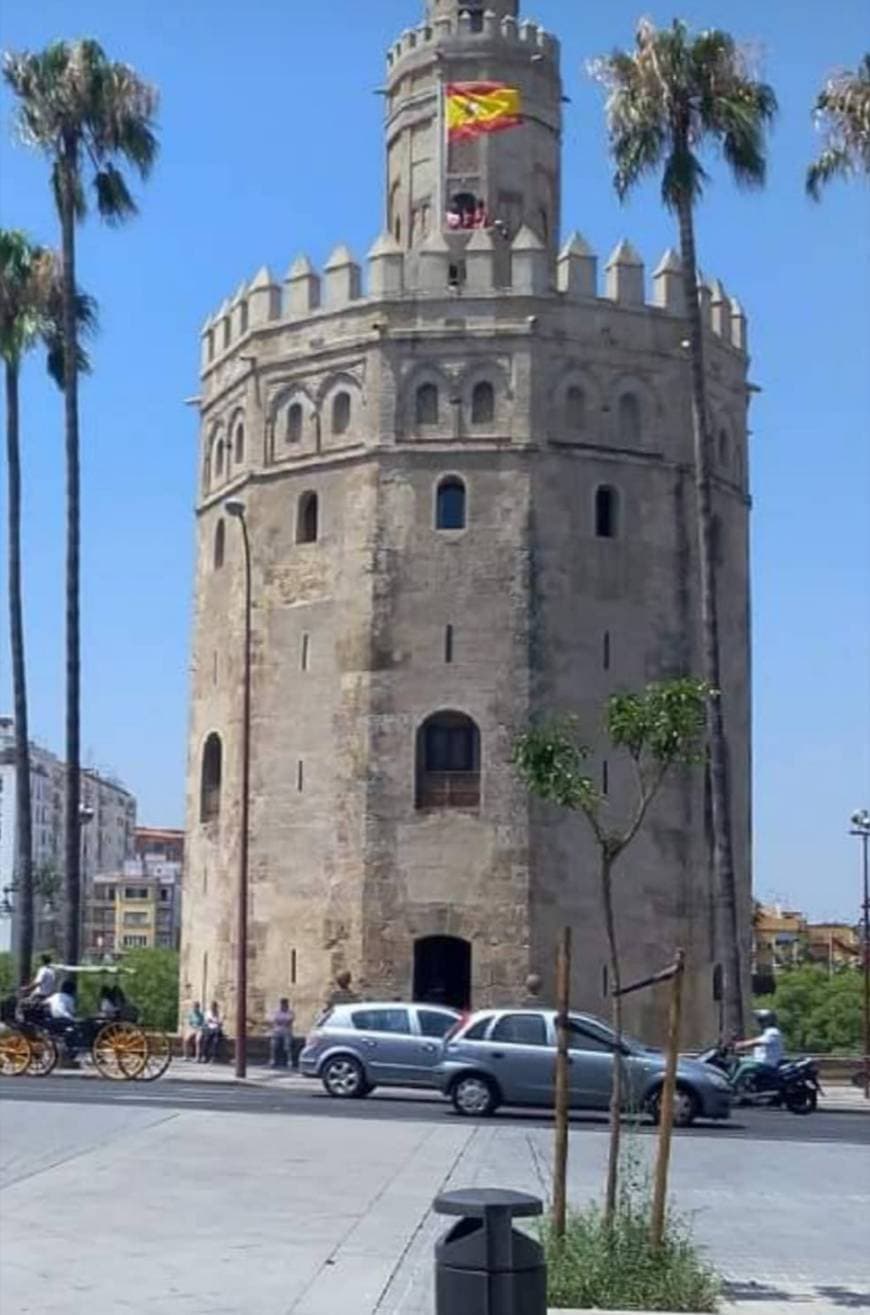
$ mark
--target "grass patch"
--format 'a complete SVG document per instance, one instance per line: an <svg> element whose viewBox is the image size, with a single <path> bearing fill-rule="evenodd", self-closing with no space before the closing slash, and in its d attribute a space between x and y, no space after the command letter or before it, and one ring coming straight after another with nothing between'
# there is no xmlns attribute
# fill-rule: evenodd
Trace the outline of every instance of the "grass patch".
<svg viewBox="0 0 870 1315"><path fill-rule="evenodd" d="M570 1216L565 1237L561 1240L554 1238L549 1221L542 1227L541 1239L547 1256L549 1305L559 1308L590 1308L684 1312L716 1312L721 1289L717 1273L703 1261L685 1223L673 1215L668 1218L664 1244L660 1251L653 1251L649 1243L650 1204L648 1194L631 1190L623 1191L613 1229L607 1229L599 1206Z"/></svg>

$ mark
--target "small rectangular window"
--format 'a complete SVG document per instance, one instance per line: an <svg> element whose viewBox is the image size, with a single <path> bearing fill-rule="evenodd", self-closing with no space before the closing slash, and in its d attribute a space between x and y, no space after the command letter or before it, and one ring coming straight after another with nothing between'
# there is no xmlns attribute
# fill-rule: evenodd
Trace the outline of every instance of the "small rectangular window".
<svg viewBox="0 0 870 1315"><path fill-rule="evenodd" d="M454 638L452 625L447 624L445 631L445 640L444 659L446 664L451 664L453 661L453 640Z"/></svg>
<svg viewBox="0 0 870 1315"><path fill-rule="evenodd" d="M291 985L295 985L297 982L297 952L295 948L291 950L290 961L290 981Z"/></svg>
<svg viewBox="0 0 870 1315"><path fill-rule="evenodd" d="M604 760L602 767L602 794L607 795L609 791L609 768L607 760Z"/></svg>
<svg viewBox="0 0 870 1315"><path fill-rule="evenodd" d="M303 760L299 759L297 765L297 791L302 793L304 785L304 767Z"/></svg>
<svg viewBox="0 0 870 1315"><path fill-rule="evenodd" d="M603 668L606 672L610 669L611 661L611 639L609 631L605 631L603 638Z"/></svg>
<svg viewBox="0 0 870 1315"><path fill-rule="evenodd" d="M308 632L302 635L301 652L301 671L308 671L310 643Z"/></svg>

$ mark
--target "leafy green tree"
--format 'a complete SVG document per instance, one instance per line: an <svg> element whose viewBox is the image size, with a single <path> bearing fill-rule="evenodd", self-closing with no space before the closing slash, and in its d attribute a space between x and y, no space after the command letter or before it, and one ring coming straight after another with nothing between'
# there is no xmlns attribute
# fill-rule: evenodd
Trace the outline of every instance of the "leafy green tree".
<svg viewBox="0 0 870 1315"><path fill-rule="evenodd" d="M141 1022L146 1026L174 1032L178 1025L179 971L179 956L177 951L159 948L130 950L119 959L117 965L123 970L118 980L129 1001L139 1009ZM90 973L79 977L77 1007L80 1014L93 1014L97 1012L100 987L109 977Z"/></svg>
<svg viewBox="0 0 870 1315"><path fill-rule="evenodd" d="M23 357L39 344L46 349L48 370L59 387L64 383L61 319L62 292L59 261L55 253L33 243L21 231L0 229L0 357L3 361L6 399L6 436L8 499L8 581L16 772L16 893L18 936L18 973L20 982L29 981L34 939L34 886L29 741L21 565L21 480L19 378ZM77 293L75 307L79 332L87 333L95 327L95 305L90 298ZM87 369L87 359L80 350L79 368Z"/></svg>
<svg viewBox="0 0 870 1315"><path fill-rule="evenodd" d="M137 210L119 163L132 166L144 178L151 169L159 149L153 126L158 94L127 65L110 61L96 40L53 42L41 52L9 52L4 57L4 76L19 101L18 124L23 140L47 155L51 164L51 183L61 229L62 324L67 485L66 640L66 702L65 917L64 954L69 963L78 960L80 919L80 497L78 390L79 359L76 314L75 229L87 214L86 182L91 181L99 214L110 224L120 224Z"/></svg>
<svg viewBox="0 0 870 1315"><path fill-rule="evenodd" d="M815 200L820 200L822 188L834 178L849 178L857 174L870 175L870 52L863 56L856 72L840 72L828 79L817 99L814 112L817 124L824 137L824 148L808 169L806 183L808 193Z"/></svg>
<svg viewBox="0 0 870 1315"><path fill-rule="evenodd" d="M14 991L16 982L14 957L10 951L1 951L0 956L0 998L7 996Z"/></svg>
<svg viewBox="0 0 870 1315"><path fill-rule="evenodd" d="M860 1048L862 1029L862 974L851 968L842 968L831 974L826 967L818 965L804 965L784 970L777 974L775 993L757 998L757 1007L775 1009L789 1052L832 1053L857 1053Z"/></svg>
<svg viewBox="0 0 870 1315"><path fill-rule="evenodd" d="M668 773L677 765L703 762L708 688L704 682L689 677L649 685L641 692L616 693L606 701L605 730L612 749L631 763L635 792L630 800L602 794L585 767L592 750L579 737L575 718L554 719L533 727L516 739L512 762L531 793L544 800L582 815L598 848L600 898L608 945L613 1025L617 1040L610 1108L610 1138L605 1207L606 1217L612 1221L617 1203L622 1094L620 1047L623 1030L621 963L613 900L613 877L615 869L640 830Z"/></svg>
<svg viewBox="0 0 870 1315"><path fill-rule="evenodd" d="M744 1035L744 1021L737 886L733 852L727 742L720 672L719 611L715 565L711 487L712 443L707 399L704 338L698 292L695 211L709 177L700 157L706 147L718 147L736 182L746 186L762 186L766 175L765 132L777 109L772 87L753 78L745 57L729 33L715 29L692 35L682 20L659 30L646 18L638 24L633 52L618 51L593 62L592 73L608 90L606 110L611 154L615 163L615 189L622 200L647 174L660 174L663 203L677 218L688 322L702 624L702 673L711 693L708 704L714 868L718 894L720 951L724 970L723 994L726 1027L735 1035Z"/></svg>

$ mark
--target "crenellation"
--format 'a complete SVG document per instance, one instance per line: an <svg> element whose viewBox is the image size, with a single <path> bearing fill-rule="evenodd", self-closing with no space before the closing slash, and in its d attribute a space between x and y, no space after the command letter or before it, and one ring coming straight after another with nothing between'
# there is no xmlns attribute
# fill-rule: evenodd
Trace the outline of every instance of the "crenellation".
<svg viewBox="0 0 870 1315"><path fill-rule="evenodd" d="M543 295L550 291L552 284L549 256L544 242L528 225L524 225L515 238L511 248L511 286L514 292L529 295Z"/></svg>
<svg viewBox="0 0 870 1315"><path fill-rule="evenodd" d="M525 44L539 46L540 28L536 23L530 20L525 20L520 25L518 31L519 40Z"/></svg>
<svg viewBox="0 0 870 1315"><path fill-rule="evenodd" d="M702 325L705 330L712 330L712 294L710 286L701 270L699 268L697 285L698 297Z"/></svg>
<svg viewBox="0 0 870 1315"><path fill-rule="evenodd" d="M747 319L740 303L736 298L730 298L730 305L731 309L730 324L731 342L734 347L745 354L748 350L748 336Z"/></svg>
<svg viewBox="0 0 870 1315"><path fill-rule="evenodd" d="M722 339L730 342L731 334L731 311L730 302L722 283L719 279L713 279L710 284L711 302L711 324L713 332Z"/></svg>
<svg viewBox="0 0 870 1315"><path fill-rule="evenodd" d="M626 238L622 239L612 253L606 265L606 296L613 301L628 305L643 306L645 301L644 266L641 258Z"/></svg>
<svg viewBox="0 0 870 1315"><path fill-rule="evenodd" d="M652 276L653 286L653 304L661 309L675 315L684 316L686 312L685 285L682 262L678 253L672 248L667 248Z"/></svg>
<svg viewBox="0 0 870 1315"><path fill-rule="evenodd" d="M512 15L505 15L501 21L501 32L504 40L513 43L518 42L519 30L519 26L516 18Z"/></svg>
<svg viewBox="0 0 870 1315"><path fill-rule="evenodd" d="M597 297L597 258L585 239L575 230L567 239L560 253L557 264L557 285L558 291L570 297L593 298Z"/></svg>
<svg viewBox="0 0 870 1315"><path fill-rule="evenodd" d="M324 284L325 304L328 309L336 309L361 297L361 269L347 246L341 243L335 249L324 267Z"/></svg>
<svg viewBox="0 0 870 1315"><path fill-rule="evenodd" d="M321 280L307 255L299 254L289 268L285 280L285 315L291 319L304 318L321 306Z"/></svg>
<svg viewBox="0 0 870 1315"><path fill-rule="evenodd" d="M400 246L389 232L385 232L376 241L368 252L369 274L368 295L373 298L386 298L400 296L404 289L404 254Z"/></svg>
<svg viewBox="0 0 870 1315"><path fill-rule="evenodd" d="M264 264L255 276L248 288L248 322L250 328L258 327L279 318L281 313L281 299L280 288L274 281L270 270Z"/></svg>
<svg viewBox="0 0 870 1315"><path fill-rule="evenodd" d="M474 233L465 250L466 276L465 287L470 294L491 292L494 288L495 243L491 231L480 229Z"/></svg>

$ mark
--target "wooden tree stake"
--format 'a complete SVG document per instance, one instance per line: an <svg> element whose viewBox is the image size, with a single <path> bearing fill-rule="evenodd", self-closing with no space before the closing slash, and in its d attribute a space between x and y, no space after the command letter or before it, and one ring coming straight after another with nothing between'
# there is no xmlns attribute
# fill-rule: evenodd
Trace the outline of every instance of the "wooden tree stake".
<svg viewBox="0 0 870 1315"><path fill-rule="evenodd" d="M668 1029L666 1068L660 1101L658 1150L655 1177L650 1230L651 1245L656 1249L660 1248L663 1241L666 1210L668 1174L671 1148L682 1003L685 956L683 950L678 950L673 971Z"/></svg>

